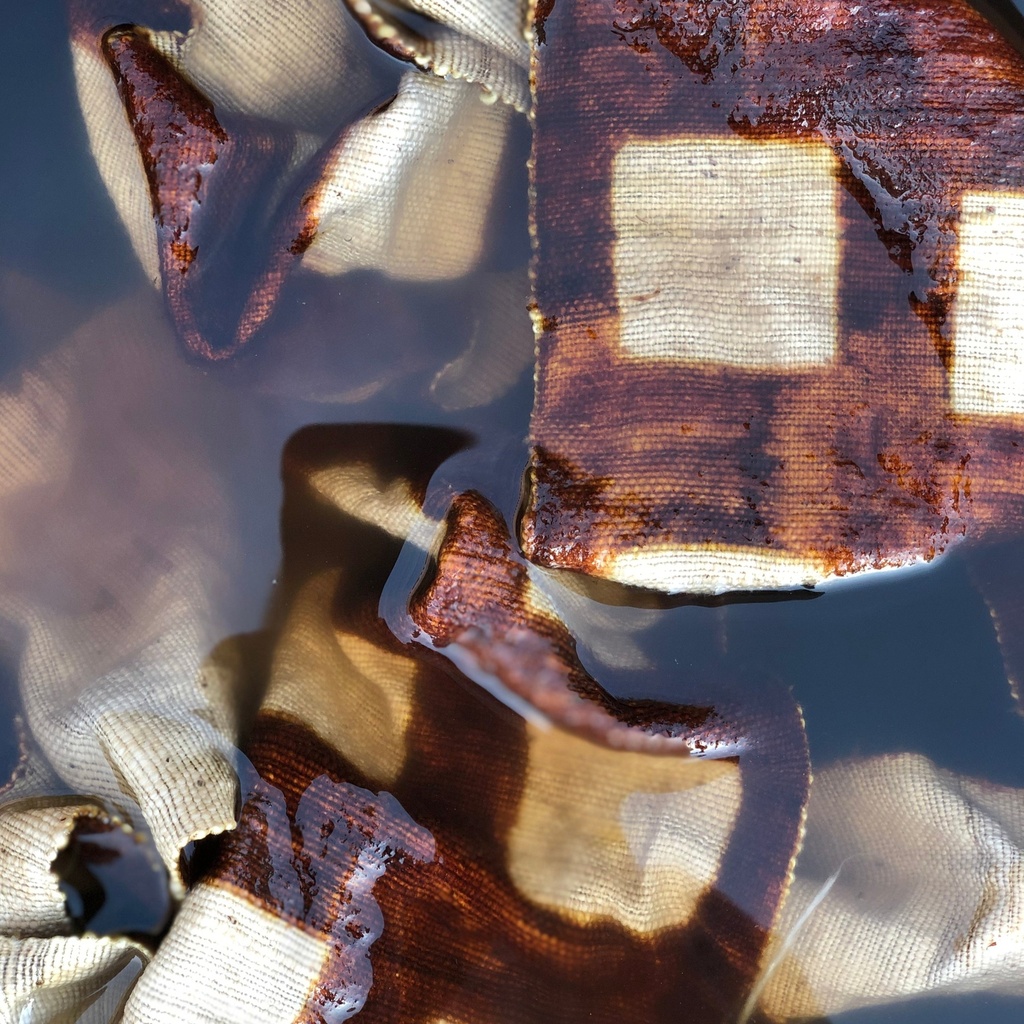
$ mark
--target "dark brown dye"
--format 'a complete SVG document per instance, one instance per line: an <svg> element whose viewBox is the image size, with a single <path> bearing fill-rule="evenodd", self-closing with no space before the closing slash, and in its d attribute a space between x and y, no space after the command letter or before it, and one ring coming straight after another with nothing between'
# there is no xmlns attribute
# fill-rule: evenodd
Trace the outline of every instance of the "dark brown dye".
<svg viewBox="0 0 1024 1024"><path fill-rule="evenodd" d="M719 746L727 750L743 741L740 727L723 722L715 709L612 698L578 663L573 637L563 624L537 612L529 603L526 561L513 551L511 538L497 511L481 495L470 492L454 498L435 567L409 601L411 624L442 651L450 646L465 652L481 671L500 678L504 685L561 727L613 748L628 742L630 749L657 749L680 756L709 753Z"/></svg>
<svg viewBox="0 0 1024 1024"><path fill-rule="evenodd" d="M527 481L526 504L532 514L525 523L520 516L520 537L524 553L538 565L551 564L547 553L553 549L557 552L557 562L562 568L586 572L592 563L580 541L580 534L587 530L602 505L603 493L611 483L611 478L602 478L592 473L582 474L567 460L547 451L540 445L534 451ZM571 508L570 516L564 513Z"/></svg>
<svg viewBox="0 0 1024 1024"><path fill-rule="evenodd" d="M192 206L204 202L201 166L213 167L227 147L227 134L217 120L210 102L178 74L168 60L155 50L145 34L132 26L114 28L104 36L103 46L129 117L149 183L157 225L169 232L173 241L185 245ZM189 258L178 270L184 274L188 268Z"/></svg>
<svg viewBox="0 0 1024 1024"><path fill-rule="evenodd" d="M315 239L318 228L318 224L315 219L310 217L303 225L299 233L288 248L289 253L295 256L301 256L309 247ZM309 200L309 196L304 201L304 206Z"/></svg>
<svg viewBox="0 0 1024 1024"><path fill-rule="evenodd" d="M319 978L316 988L333 991L365 984L370 996L362 1013L367 1020L428 1022L449 1014L465 1020L490 1020L502 1013L524 1022L548 1020L554 1011L563 1019L614 1021L631 1005L647 1020L673 1020L691 1006L713 1019L726 1019L750 978L740 966L758 951L765 936L722 896L708 895L691 924L641 940L613 924L578 927L521 899L506 874L496 821L487 814L489 803L504 807L516 778L515 762L486 754L496 740L514 740L515 724L445 680L443 671L428 672L422 682L407 768L380 802L391 809L360 825L348 802L355 796L365 803L374 784L298 724L276 716L262 715L249 748L260 777L247 780L250 788L238 834L229 838L211 878L238 887L313 933L330 932L338 910L324 910L346 888L343 879L334 888L324 881L340 860L310 850L334 842L340 816L344 835L339 841L352 855L379 842L392 851L390 864L373 885L373 899L383 912L384 926L371 945L372 977L334 976L346 957L333 961ZM474 789L477 813L466 819L453 792L465 781ZM334 792L329 807L303 810L312 788ZM452 760L463 763L467 776L453 772ZM339 864L352 864L347 852Z"/></svg>
<svg viewBox="0 0 1024 1024"><path fill-rule="evenodd" d="M1020 526L1024 463L1004 456L1004 434L1020 437L1019 421L999 425L953 412L948 396L951 359L948 313L956 289L956 208L964 191L1024 186L1024 159L1012 139L1024 108L1024 62L968 8L921 7L882 3L854 14L837 12L825 32L814 23L793 28L794 11L781 6L722 3L611 4L563 0L546 19L546 45L538 53L533 164L536 293L541 325L530 484L520 535L528 555L547 567L594 570L605 551L631 551L650 543L741 545L810 557L838 576L935 557L968 536L977 541L995 522L1012 531ZM839 160L841 244L838 357L831 364L796 374L625 357L619 348L611 185L613 158L626 141L668 139L681 133L825 143ZM568 463L572 476L551 496L549 482ZM587 481L600 489L600 500L576 501Z"/></svg>
<svg viewBox="0 0 1024 1024"><path fill-rule="evenodd" d="M281 172L291 140L287 133L248 117L234 117L222 124L210 103L153 45L145 29L123 25L104 35L103 52L110 64L136 140L148 180L157 230L157 243L164 293L173 322L189 353L209 359L228 358L260 328L272 310L284 275L283 263L303 250L294 246L264 254L270 218L251 200ZM302 224L297 239L315 234L315 224Z"/></svg>
<svg viewBox="0 0 1024 1024"><path fill-rule="evenodd" d="M282 284L276 313L242 368L174 377L187 394L168 445L203 454L229 499L238 554L222 604L225 635L276 626L298 586L317 572L339 566L352 570L336 597L335 620L386 633L365 595L406 606L415 578L388 577L400 545L294 488L304 475L358 449L387 481L418 470L414 487L444 515L451 494L477 488L509 521L519 496L531 402L529 374L508 396L485 408L446 412L430 399L430 382L467 337L467 286L403 285L368 273L328 283L294 278ZM442 1007L500 1020L718 1020L737 1010L734 995L748 982L717 943L731 927L740 953L758 949L764 936L736 907L766 891L746 841L726 869L728 893L709 895L688 931L634 945L612 926L575 933L556 917L519 904L503 869L508 797L521 783L526 751L520 722L434 652L415 695L415 748L393 792L408 819L435 838L437 857L428 859L422 836L394 811L391 839L422 854L391 861L372 891L385 923L370 952L376 982L361 1021L427 1020ZM1011 530L972 561L953 552L926 570L827 592L815 600L649 609L652 624L638 634L628 591L602 607L651 659L650 670L611 668L585 639L574 642L580 665L619 706L649 703L760 711L775 686L802 706L812 762L910 749L960 773L1023 787L1022 736L988 610L970 575L1007 610L997 624L1011 663L1022 664L1013 604L1024 569L1024 547ZM0 164L8 201L0 205L0 366L6 395L74 332L119 299L123 331L158 347L181 327L170 312L157 335L141 311L153 302L94 170L77 110L67 47L67 18L54 0L7 10L0 67L11 126ZM781 76L767 49L734 78L735 16L746 4L711 1L694 6L702 31L684 40L656 6L624 2L593 57L624 44L632 61L661 68L647 129L656 134L681 90L703 97L691 110L695 129L769 133L798 113L827 135L846 166L844 217L856 237L880 246L885 263L859 303L845 290L842 317L864 340L893 318L920 324L940 381L949 364L946 320L950 239L940 202L899 185L911 154L954 178L996 160L993 154L945 162L880 141L866 151L850 145L855 128L820 109L821 84ZM581 137L595 118L632 117L638 104L628 89L608 89L597 106L585 81L559 85L559 102L538 116L550 179L538 196L539 243L565 254L537 279L546 360L551 340L583 307L608 313L609 266L587 267L596 243L606 248L612 235L601 184L612 148L598 146L594 160L563 140ZM761 459L766 387L708 380L698 408L679 408L655 383L639 403L634 388L598 401L597 391L617 384L610 363L570 377L564 397L600 454L625 430L628 409L662 405L675 437L700 451L703 411L733 403L736 520L750 536L772 537L773 468ZM951 530L973 471L956 437L917 430L903 449L884 443L831 457L829 491L840 505L871 487ZM282 851L304 832L302 797L322 773L349 800L359 786L379 802L381 788L294 722L263 717L245 743L261 777L246 776L249 823L263 794L280 814ZM113 933L158 929L140 918L166 890L153 878L119 888L128 853L83 830L62 869L82 922ZM203 291L233 296L196 329L214 354L234 351L253 280L266 272L268 223L276 227L269 171L242 190L257 202L239 230L245 267L211 271ZM35 572L4 575L3 586L31 599L63 587L79 603L101 589L84 562L53 563L66 523L94 515L89 493L57 490L35 506L55 544L39 547ZM78 454L78 476L124 498L126 519L162 558L170 547L166 523L185 522L192 481L177 476L142 502L97 445ZM925 999L841 1015L835 1024L1018 1024L1021 999ZM241 127L194 97L175 96L195 111L196 135L218 171L232 165L223 148L266 137L259 125ZM165 264L189 282L219 245L168 213ZM911 74L913 49L897 31L874 40L851 77ZM577 509L590 507L576 482L582 468L554 449L537 456L546 509L559 516L559 490L572 487ZM522 174L501 203L513 211L490 242L492 267L527 249ZM97 346L96 375L106 383L80 417L101 419L138 381ZM111 41L125 81L168 82L143 40L128 32ZM188 28L186 4L122 5L99 30L142 19L153 28ZM241 857L242 832L218 852L205 847L195 866L234 866L247 886L268 886L259 857ZM305 921L329 916L311 896L316 864L295 864L294 885L276 899ZM573 8L564 0L540 4L544 51L561 46ZM1019 459L1019 437L992 437L993 477ZM355 823L332 803L312 830L327 842ZM491 960L463 960L469 935L494 935ZM978 77L997 75L1005 50L986 41ZM314 229L304 222L277 237L298 256ZM157 133L167 121L129 95L136 122ZM4 665L18 666L24 638L3 630ZM665 519L630 491L640 531ZM179 164L174 157L155 177L157 212ZM679 963L691 986L684 997L656 963ZM189 521L191 543L207 544L224 526ZM376 104L387 103L403 68L386 66ZM557 956L537 956L527 926L549 934ZM1019 139L1018 113L991 112L1008 138ZM8 715L20 706L13 668L0 704ZM770 771L745 800L778 799ZM254 657L253 692L267 682L269 653ZM867 342L850 349L851 375L864 376ZM214 185L192 177L179 186L201 200ZM607 966L581 986L570 984L595 958ZM775 101L758 103L748 86L758 74ZM1016 8L1002 4L1005 22L1024 44ZM870 538L891 525L881 516L856 528ZM695 498L687 513L697 531L708 513ZM409 969L404 985L380 985L389 972ZM1020 174L1017 143L999 158ZM601 484L614 478L596 463L585 468ZM231 189L211 222L229 220ZM121 426L126 437L138 428L135 408ZM955 142L962 127L952 116L943 125ZM147 401L159 408L169 397L151 388ZM29 528L12 511L13 539ZM505 1014L513 997L527 1000L512 1018ZM792 794L778 822L793 821Z"/></svg>

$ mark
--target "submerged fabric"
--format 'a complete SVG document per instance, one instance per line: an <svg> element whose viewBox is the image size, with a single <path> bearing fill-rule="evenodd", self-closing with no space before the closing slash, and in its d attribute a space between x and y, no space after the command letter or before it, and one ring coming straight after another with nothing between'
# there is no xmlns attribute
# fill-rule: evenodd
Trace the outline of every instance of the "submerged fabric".
<svg viewBox="0 0 1024 1024"><path fill-rule="evenodd" d="M1024 995L1024 793L954 774L914 754L809 766L803 721L787 680L685 680L686 699L615 698L604 676L630 671L638 692L663 693L643 647L657 607L620 614L542 567L569 568L648 588L697 593L807 585L830 575L930 558L963 539L1017 529L1021 513L1018 246L1020 156L999 137L1019 134L1021 63L964 4L916 8L874 0L858 13L793 5L559 2L534 11L534 315L539 341L530 477L518 551L515 482L495 482L494 453L462 432L426 426L310 426L284 447L280 572L253 598L245 566L274 538L246 532L256 470L273 477L282 436L313 419L393 418L472 425L487 442L529 356L526 270L500 242L497 196L527 96L527 16L518 3L311 3L167 3L158 12L176 27L97 23L92 3L74 0L71 58L90 147L146 282L31 352L0 390L0 602L27 730L24 761L0 796L0 1020L251 1021L373 1020L423 1022L679 1020L684 1011L707 1022L798 1019L917 995L985 991ZM153 860L152 883L180 907L160 948L84 934L60 884L61 858L109 827ZM952 116L936 88L954 78L974 90L961 137L928 134L923 111ZM854 51L889 92L847 94L829 47ZM0 276L4 322L54 299ZM359 27L405 63L384 93ZM440 310L449 336L424 354L422 320ZM749 75L782 75L766 107ZM835 88L825 109L799 106L823 81ZM268 602L259 636L240 609Z"/></svg>
<svg viewBox="0 0 1024 1024"><path fill-rule="evenodd" d="M1020 276L1024 165L1017 143L1024 115L1024 60L966 3L914 5L881 1L848 9L797 4L624 3L561 0L538 14L533 176L538 359L528 499L520 533L525 552L538 563L672 594L796 589L841 576L932 560L964 539L1020 528L1024 482L1018 449L1024 437Z"/></svg>

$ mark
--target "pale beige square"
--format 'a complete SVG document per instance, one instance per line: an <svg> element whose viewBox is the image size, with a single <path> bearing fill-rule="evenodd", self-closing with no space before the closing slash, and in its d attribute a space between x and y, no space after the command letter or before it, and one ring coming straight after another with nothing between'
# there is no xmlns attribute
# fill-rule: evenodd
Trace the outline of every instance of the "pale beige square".
<svg viewBox="0 0 1024 1024"><path fill-rule="evenodd" d="M756 368L813 366L830 362L836 354L838 329L837 302L841 233L837 209L836 159L825 145L732 138L678 137L667 140L633 140L623 145L614 159L612 182L615 272L622 347L631 355L647 358L713 362Z"/></svg>
<svg viewBox="0 0 1024 1024"><path fill-rule="evenodd" d="M1024 197L1006 193L967 193L962 198L959 234L959 281L954 307L954 355L950 386L953 412L969 415L1024 415Z"/></svg>
<svg viewBox="0 0 1024 1024"><path fill-rule="evenodd" d="M527 726L528 759L517 816L507 837L507 869L521 895L575 923L589 925L611 920L639 935L650 935L688 922L702 896L713 884L740 811L743 784L735 761L667 756L608 748L555 727Z"/></svg>

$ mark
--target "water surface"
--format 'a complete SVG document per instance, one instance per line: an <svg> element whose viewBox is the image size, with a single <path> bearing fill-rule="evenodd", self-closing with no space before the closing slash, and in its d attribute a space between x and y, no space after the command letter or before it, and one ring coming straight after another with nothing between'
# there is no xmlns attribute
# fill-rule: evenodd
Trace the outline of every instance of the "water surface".
<svg viewBox="0 0 1024 1024"><path fill-rule="evenodd" d="M640 680L625 672L602 675L620 696L679 697L690 680L723 672L743 679L749 666L792 687L805 713L812 759L819 766L844 757L913 750L958 773L1024 788L1024 721L1013 709L988 609L971 583L965 561L956 553L928 569L829 590L814 599L684 606L657 611L641 641L658 667ZM238 372L186 371L196 380L198 416L182 432L204 448L232 499L232 522L241 555L223 611L225 635L258 629L274 596L279 559L280 453L288 437L305 424L317 422L397 422L450 425L473 433L490 457L476 484L510 507L517 501L532 392L529 371L496 405L448 412L431 395L430 384L467 327L460 323L465 297L457 287L399 287L390 299L371 275L340 287L358 304L350 322L339 325L335 307L312 295L300 283L285 293L279 323L309 342L309 353L273 349L246 360ZM42 358L101 309L145 292L146 286L91 159L74 92L64 10L56 0L12 6L1 38L6 140L0 151L0 178L6 194L0 209L0 368L7 381ZM964 1019L1016 1024L1024 1014L1024 1001L979 996L927 1000L842 1014L836 1024L960 1024ZM514 139L501 211L495 219L495 265L522 263L528 254L524 165L529 135L521 124ZM414 318L429 356L370 397L330 401L330 394L351 395L353 375L387 369L403 352L396 340L406 316ZM5 778L14 761L18 636L0 634L0 774ZM63 562L39 544L39 588L82 588L74 558ZM374 52L382 102L393 90L400 69ZM111 366L111 387L131 387L131 377L119 379ZM118 915L110 910L101 925L117 931ZM1015 8L1004 9L1007 24L1014 24ZM92 392L102 404L102 381ZM170 331L153 342L170 343Z"/></svg>

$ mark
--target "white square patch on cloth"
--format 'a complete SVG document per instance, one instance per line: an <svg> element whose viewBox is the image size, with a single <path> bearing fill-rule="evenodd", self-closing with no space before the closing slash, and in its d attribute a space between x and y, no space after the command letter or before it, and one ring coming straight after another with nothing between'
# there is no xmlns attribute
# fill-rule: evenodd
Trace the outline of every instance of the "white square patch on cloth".
<svg viewBox="0 0 1024 1024"><path fill-rule="evenodd" d="M1005 193L965 193L962 199L959 230L958 287L953 309L954 353L950 384L950 398L954 413L979 416L1024 414L1024 197Z"/></svg>
<svg viewBox="0 0 1024 1024"><path fill-rule="evenodd" d="M795 368L829 363L836 355L838 333L837 301L841 247L835 156L824 144L683 136L664 140L633 140L624 144L614 158L612 173L613 260L620 320L620 343L625 352L635 357L721 363L752 368Z"/></svg>

